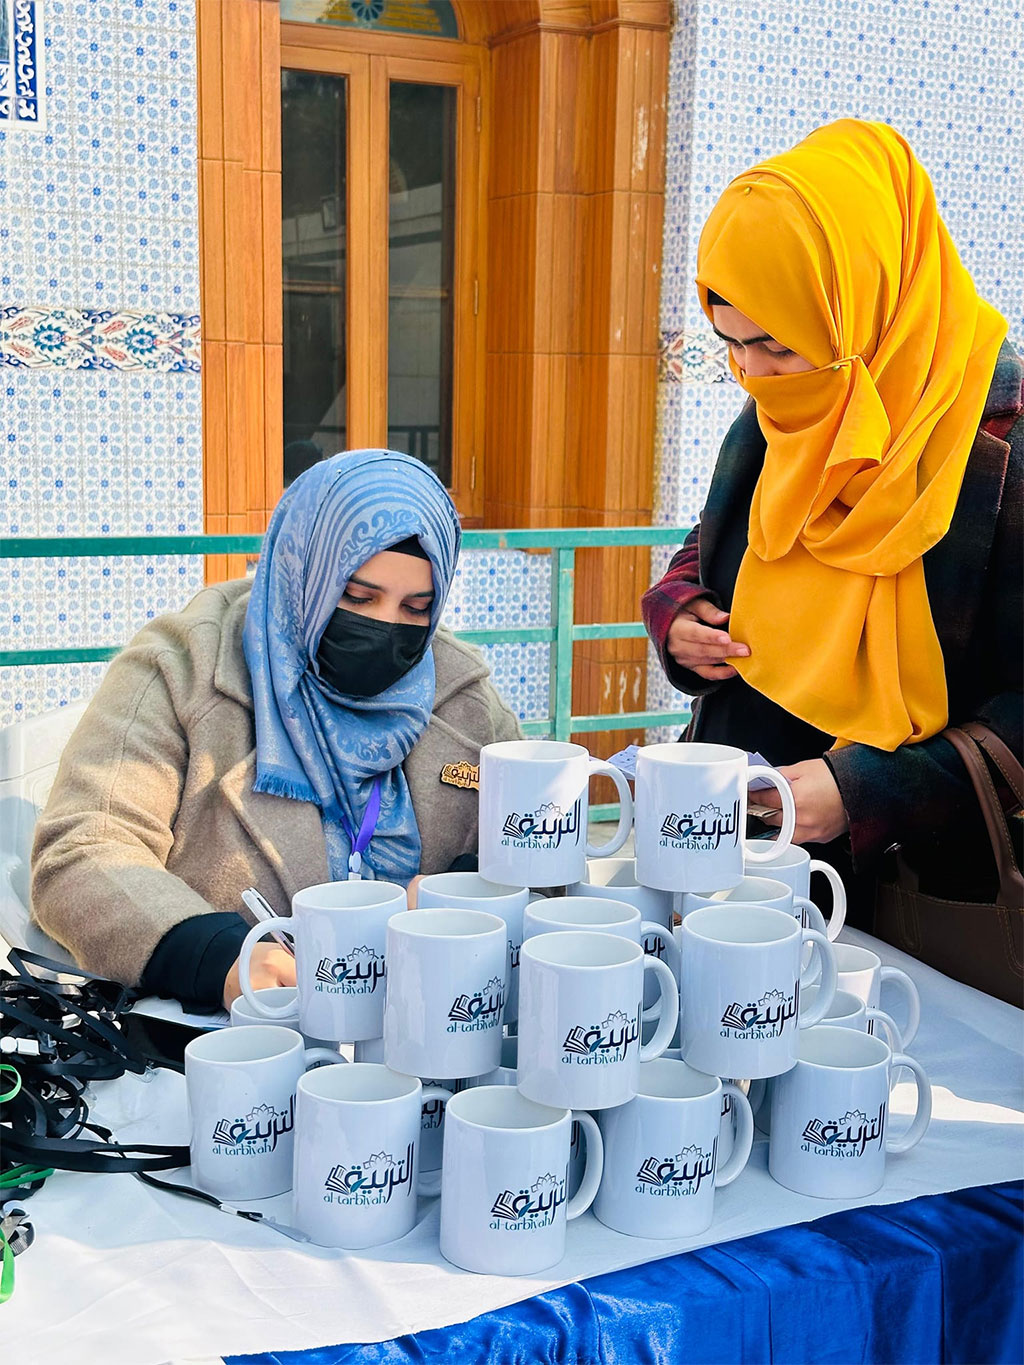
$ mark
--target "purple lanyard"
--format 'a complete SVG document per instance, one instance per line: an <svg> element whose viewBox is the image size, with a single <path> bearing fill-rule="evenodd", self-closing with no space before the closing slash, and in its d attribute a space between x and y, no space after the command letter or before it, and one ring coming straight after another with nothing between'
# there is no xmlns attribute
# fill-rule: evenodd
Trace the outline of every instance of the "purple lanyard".
<svg viewBox="0 0 1024 1365"><path fill-rule="evenodd" d="M382 778L378 776L375 780L364 811L358 834L354 834L352 826L345 814L341 812L341 821L351 845L351 851L348 862L349 879L361 879L362 855L372 839L380 815Z"/></svg>

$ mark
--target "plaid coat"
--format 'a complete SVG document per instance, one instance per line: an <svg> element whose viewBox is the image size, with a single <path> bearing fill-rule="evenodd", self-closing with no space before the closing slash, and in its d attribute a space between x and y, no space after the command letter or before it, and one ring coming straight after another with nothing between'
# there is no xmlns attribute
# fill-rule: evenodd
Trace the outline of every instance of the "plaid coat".
<svg viewBox="0 0 1024 1365"><path fill-rule="evenodd" d="M1018 756L1022 749L1022 660L1024 656L1024 515L1024 368L1010 345L1004 342L949 532L923 557L929 600L945 663L951 725L975 718L995 730ZM819 735L820 749L835 775L849 819L849 852L856 870L868 870L895 841L904 844L917 867L926 867L968 826L986 842L972 788L961 761L947 740L937 737L889 753L860 744L828 753L833 737ZM705 738L719 707L740 679L711 684L675 664L666 651L666 636L676 612L701 595L730 610L738 562L745 544L750 502L763 462L765 444L752 401L745 406L723 442L702 519L671 562L667 573L642 598L644 621L671 683L698 698L688 738ZM783 764L810 756L800 753L774 759ZM756 746L771 756L772 735Z"/></svg>

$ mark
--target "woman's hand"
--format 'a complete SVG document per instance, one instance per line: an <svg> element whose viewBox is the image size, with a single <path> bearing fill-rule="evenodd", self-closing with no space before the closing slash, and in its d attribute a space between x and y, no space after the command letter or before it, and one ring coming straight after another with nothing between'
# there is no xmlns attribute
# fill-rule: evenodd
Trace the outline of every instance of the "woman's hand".
<svg viewBox="0 0 1024 1365"><path fill-rule="evenodd" d="M679 666L694 672L708 681L720 681L736 676L736 669L724 661L730 657L749 657L750 650L748 646L733 641L724 627L730 616L704 598L698 598L680 610L670 626L666 643L667 652Z"/></svg>
<svg viewBox="0 0 1024 1365"><path fill-rule="evenodd" d="M294 957L276 941L257 943L253 949L251 961L251 982L254 990L271 987L296 985L296 967ZM226 976L223 995L224 1008L230 1011L231 1003L241 995L239 972L239 959L236 959Z"/></svg>
<svg viewBox="0 0 1024 1365"><path fill-rule="evenodd" d="M796 808L796 826L793 838L793 844L826 843L848 830L849 823L840 792L831 770L823 758L777 768L779 773L790 783ZM774 788L757 791L755 799L759 805L775 807L777 813L763 817L766 823L774 827L781 826L781 799Z"/></svg>

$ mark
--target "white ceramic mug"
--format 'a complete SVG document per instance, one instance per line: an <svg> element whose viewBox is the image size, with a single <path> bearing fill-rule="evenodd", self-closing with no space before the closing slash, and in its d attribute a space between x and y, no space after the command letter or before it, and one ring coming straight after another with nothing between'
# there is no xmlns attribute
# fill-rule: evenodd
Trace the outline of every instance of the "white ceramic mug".
<svg viewBox="0 0 1024 1365"><path fill-rule="evenodd" d="M694 909L681 924L680 1021L681 1056L695 1069L719 1076L768 1077L787 1070L796 1063L798 1031L821 1021L836 990L836 969L832 944L817 930L803 929L799 921L784 911L760 906L722 906ZM801 956L804 943L813 943L821 958L823 989L813 1011L801 1007L800 995Z"/></svg>
<svg viewBox="0 0 1024 1365"><path fill-rule="evenodd" d="M496 884L473 872L452 872L424 877L418 886L417 903L419 908L477 909L497 915L504 920L507 930L507 985L504 1018L507 1024L514 1023L518 1017L519 959L523 935L523 913L532 896L528 889Z"/></svg>
<svg viewBox="0 0 1024 1365"><path fill-rule="evenodd" d="M612 899L570 895L562 897L541 898L527 907L524 917L524 941L540 933L584 931L611 933L639 944L645 952L664 960L677 980L679 971L679 948L671 930L659 922L642 920L639 910L630 904ZM651 995L649 1008L652 1015L659 1015L662 998L654 981L646 983Z"/></svg>
<svg viewBox="0 0 1024 1365"><path fill-rule="evenodd" d="M641 919L646 923L663 926L671 933L673 924L673 897L671 893L640 885L636 880L635 858L601 858L588 860L585 880L573 884L567 888L567 895L610 899L627 903L639 911ZM678 976L677 957L667 946L668 941L663 935L645 932L642 943L645 951L666 960ZM655 1002L658 993L653 982L648 982L645 991L645 1009L649 1009Z"/></svg>
<svg viewBox="0 0 1024 1365"><path fill-rule="evenodd" d="M441 1199L440 1250L445 1259L466 1270L497 1275L523 1275L548 1269L563 1258L567 1221L581 1215L591 1204L601 1179L602 1145L599 1129L591 1115L535 1103L508 1086L466 1089L448 1102ZM568 1197L570 1130L573 1118L587 1131L587 1165L580 1188L572 1198Z"/></svg>
<svg viewBox="0 0 1024 1365"><path fill-rule="evenodd" d="M604 1172L593 1210L599 1220L619 1232L639 1237L672 1238L692 1236L707 1230L713 1219L715 1188L729 1184L740 1174L749 1159L753 1138L753 1118L748 1101L736 1084L694 1070L684 1062L663 1058L641 1065L638 1094L624 1105L601 1113L599 1122L604 1143ZM728 1092L737 1116L739 1133L728 1161L719 1161L722 1098Z"/></svg>
<svg viewBox="0 0 1024 1365"><path fill-rule="evenodd" d="M695 909L722 904L755 905L781 910L799 918L803 927L810 927L825 935L826 927L821 911L808 897L796 895L787 883L765 875L744 876L736 886L711 893L685 893L682 898L682 919Z"/></svg>
<svg viewBox="0 0 1024 1365"><path fill-rule="evenodd" d="M890 1015L883 1011L867 1005L860 997L842 989L837 989L830 1005L821 1021L822 1025L851 1028L866 1033L878 1034L880 1028L889 1047L895 1053L903 1052L905 1045L898 1027ZM819 993L819 986L803 987L803 1002L812 1009Z"/></svg>
<svg viewBox="0 0 1024 1365"><path fill-rule="evenodd" d="M275 1009L286 1004L291 1006L289 1013L282 1018L274 1018L275 1023L302 1033L296 987L282 986L261 988L254 992L259 1006L268 1005ZM230 1010L230 1024L235 1027L266 1024L268 1019L266 1014L255 1012L242 994L233 1001ZM302 1034L306 1047L332 1047L331 1041Z"/></svg>
<svg viewBox="0 0 1024 1365"><path fill-rule="evenodd" d="M544 1104L565 1104L573 1108L594 1110L624 1103L636 1093L640 1062L656 1058L671 1042L678 1010L678 991L671 969L630 940L605 933L578 931L541 934L524 941L521 962L521 1007L519 1024L518 1087L525 1096ZM641 1045L641 1021L645 971L655 973L660 981L662 1009L655 1035L648 1045Z"/></svg>
<svg viewBox="0 0 1024 1365"><path fill-rule="evenodd" d="M191 1125L190 1154L192 1175L197 1187L226 1201L268 1198L292 1188L292 1174L296 1086L305 1069L319 1061L339 1063L339 1054L323 1048L305 1049L301 1036L292 1029L266 1024L252 1027L211 1030L188 1042L184 1055L186 1086Z"/></svg>
<svg viewBox="0 0 1024 1365"><path fill-rule="evenodd" d="M640 913L642 919L671 927L673 922L673 898L672 893L641 885L636 878L636 863L634 858L604 857L588 859L585 879L567 887L567 895L587 896L617 900L634 906Z"/></svg>
<svg viewBox="0 0 1024 1365"><path fill-rule="evenodd" d="M904 997L907 1013L906 1023L900 1025L904 1046L910 1046L916 1036L920 1022L920 997L916 986L908 974L896 967L882 964L878 955L870 950L854 944L836 943L835 949L838 974L838 988L856 995L872 1008L880 1008L882 986L888 983L896 987Z"/></svg>
<svg viewBox="0 0 1024 1365"><path fill-rule="evenodd" d="M386 1064L394 1070L413 1076L465 1078L482 1074L500 1064L507 950L507 926L498 916L475 910L410 910L392 916L387 927L388 978L383 1031Z"/></svg>
<svg viewBox="0 0 1024 1365"><path fill-rule="evenodd" d="M292 918L275 917L252 926L243 943L238 966L242 993L251 1010L274 1022L291 1014L289 1005L272 1006L261 1001L251 982L251 955L256 944L275 928L291 933L295 948L299 1014L303 1034L336 1041L353 1042L382 1035L386 971L385 939L388 919L407 905L405 890L396 884L363 880L351 880L310 886L292 896Z"/></svg>
<svg viewBox="0 0 1024 1365"><path fill-rule="evenodd" d="M294 1222L317 1245L355 1249L379 1245L407 1235L416 1222L418 1193L439 1193L437 1174L426 1189L420 1171L421 1111L424 1099L451 1099L451 1092L440 1088L426 1090L419 1080L370 1062L318 1069L302 1077L298 1083L295 1139Z"/></svg>
<svg viewBox="0 0 1024 1365"><path fill-rule="evenodd" d="M667 743L641 747L637 753L635 811L636 874L642 884L668 891L715 891L735 886L744 876L744 862L762 863L790 845L795 827L795 808L789 784L773 769L749 764L745 751L728 746L698 743ZM780 793L783 817L778 839L770 843L745 839L748 782L757 777L766 778Z"/></svg>
<svg viewBox="0 0 1024 1365"><path fill-rule="evenodd" d="M479 865L481 875L491 881L516 886L551 887L566 885L584 879L587 856L615 853L625 843L632 825L633 799L624 775L609 763L591 757L583 745L547 740L522 740L489 744L480 749L479 806ZM621 809L618 827L611 840L599 848L587 843L590 779L598 774L610 777L617 787Z"/></svg>
<svg viewBox="0 0 1024 1365"><path fill-rule="evenodd" d="M437 1078L419 1077L423 1088L421 1111L419 1160L421 1174L439 1170L442 1162L443 1135L447 1094L456 1093L471 1082L463 1079L448 1079L443 1082ZM357 1063L362 1062L385 1064L384 1038L373 1039L355 1043L354 1059Z"/></svg>
<svg viewBox="0 0 1024 1365"><path fill-rule="evenodd" d="M767 861L751 862L750 869L753 873L786 883L797 897L809 899L811 874L818 871L827 878L832 891L833 901L831 913L826 925L826 933L830 941L834 941L845 924L847 904L846 890L838 871L825 861L812 859L805 849L797 845L790 845ZM777 846L772 842L771 846L774 850Z"/></svg>
<svg viewBox="0 0 1024 1365"><path fill-rule="evenodd" d="M894 1054L881 1039L850 1029L822 1025L801 1035L797 1064L787 1073L774 1079L772 1094L769 1172L777 1182L799 1193L824 1198L853 1199L875 1193L884 1183L886 1155L909 1151L924 1135L931 1116L931 1086L921 1065L904 1053ZM914 1073L918 1096L916 1112L908 1131L896 1137L887 1136L888 1104L892 1073L903 1065Z"/></svg>

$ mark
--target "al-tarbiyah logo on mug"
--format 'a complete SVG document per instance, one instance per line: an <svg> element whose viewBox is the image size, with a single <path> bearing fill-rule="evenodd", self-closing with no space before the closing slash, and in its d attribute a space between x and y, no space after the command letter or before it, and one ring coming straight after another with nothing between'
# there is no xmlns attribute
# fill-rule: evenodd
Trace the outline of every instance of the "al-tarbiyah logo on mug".
<svg viewBox="0 0 1024 1365"><path fill-rule="evenodd" d="M796 1018L799 995L799 983L795 983L793 991L787 994L779 990L768 991L757 1001L741 1006L739 1002L732 1002L722 1014L720 1035L724 1038L741 1038L766 1039L780 1036L787 1025Z"/></svg>
<svg viewBox="0 0 1024 1365"><path fill-rule="evenodd" d="M490 1227L495 1230L520 1231L541 1228L553 1224L558 1208L566 1202L568 1174L568 1170L561 1179L550 1173L543 1174L527 1189L522 1189L515 1193L507 1189L501 1192L493 1202L490 1213Z"/></svg>
<svg viewBox="0 0 1024 1365"><path fill-rule="evenodd" d="M559 848L563 840L571 840L574 846L579 846L581 835L581 801L577 801L573 806L567 809L553 803L542 805L535 812L520 814L512 811L505 819L502 830L501 845L522 849L553 850Z"/></svg>
<svg viewBox="0 0 1024 1365"><path fill-rule="evenodd" d="M244 1117L232 1118L225 1117L217 1120L212 1133L214 1155L249 1156L274 1152L281 1136L292 1131L294 1124L295 1098L293 1094L286 1109L278 1110L266 1104L255 1107Z"/></svg>
<svg viewBox="0 0 1024 1365"><path fill-rule="evenodd" d="M473 995L461 994L455 999L448 1012L449 1023L446 1031L450 1033L479 1031L500 1026L505 999L505 986L501 978L495 977L490 979L482 991Z"/></svg>
<svg viewBox="0 0 1024 1365"><path fill-rule="evenodd" d="M637 1173L635 1193L659 1196L680 1197L689 1196L697 1193L705 1179L714 1178L718 1140L716 1136L709 1152L697 1144L686 1147L673 1156L662 1158L652 1156L645 1159Z"/></svg>
<svg viewBox="0 0 1024 1365"><path fill-rule="evenodd" d="M829 1158L849 1159L861 1157L869 1147L876 1145L880 1147L884 1137L885 1115L886 1106L883 1101L874 1117L869 1121L866 1114L859 1110L848 1111L836 1120L811 1119L804 1127L800 1146L802 1151Z"/></svg>
<svg viewBox="0 0 1024 1365"><path fill-rule="evenodd" d="M315 991L336 994L356 995L373 993L386 975L385 957L368 946L364 945L352 949L342 957L334 959L325 957L320 959L315 974Z"/></svg>
<svg viewBox="0 0 1024 1365"><path fill-rule="evenodd" d="M397 1159L384 1151L373 1153L363 1161L354 1163L341 1163L333 1166L324 1182L324 1202L348 1205L380 1205L389 1203L396 1191L405 1190L406 1196L411 1197L413 1192L414 1143L409 1143L403 1157Z"/></svg>
<svg viewBox="0 0 1024 1365"><path fill-rule="evenodd" d="M621 1011L614 1011L598 1025L587 1027L576 1025L569 1030L563 1043L562 1064L604 1064L618 1062L626 1056L629 1048L640 1036L641 1012L639 1008L633 1018Z"/></svg>
<svg viewBox="0 0 1024 1365"><path fill-rule="evenodd" d="M661 847L681 848L699 851L714 851L724 841L736 847L740 836L740 803L737 799L728 813L710 803L704 804L691 813L669 813L662 822L659 842Z"/></svg>

